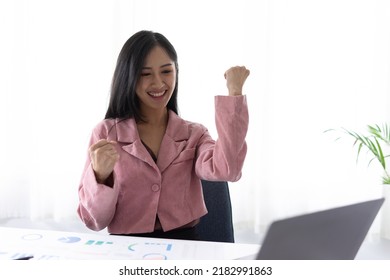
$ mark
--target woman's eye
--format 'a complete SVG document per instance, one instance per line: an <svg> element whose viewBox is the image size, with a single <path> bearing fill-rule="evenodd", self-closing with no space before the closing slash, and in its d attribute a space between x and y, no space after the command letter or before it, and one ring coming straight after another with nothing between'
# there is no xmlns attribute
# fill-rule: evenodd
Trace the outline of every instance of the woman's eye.
<svg viewBox="0 0 390 280"><path fill-rule="evenodd" d="M165 70L161 72L164 74L168 74L172 72L172 70Z"/></svg>
<svg viewBox="0 0 390 280"><path fill-rule="evenodd" d="M149 76L151 74L149 73L141 73L141 76L145 77L143 76Z"/></svg>

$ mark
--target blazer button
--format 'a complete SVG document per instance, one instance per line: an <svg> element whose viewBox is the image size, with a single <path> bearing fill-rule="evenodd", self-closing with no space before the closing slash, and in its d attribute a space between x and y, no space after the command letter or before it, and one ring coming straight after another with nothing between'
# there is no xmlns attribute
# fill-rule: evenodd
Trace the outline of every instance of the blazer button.
<svg viewBox="0 0 390 280"><path fill-rule="evenodd" d="M160 186L156 184L155 184L153 185L152 186L152 191L156 192L160 190Z"/></svg>

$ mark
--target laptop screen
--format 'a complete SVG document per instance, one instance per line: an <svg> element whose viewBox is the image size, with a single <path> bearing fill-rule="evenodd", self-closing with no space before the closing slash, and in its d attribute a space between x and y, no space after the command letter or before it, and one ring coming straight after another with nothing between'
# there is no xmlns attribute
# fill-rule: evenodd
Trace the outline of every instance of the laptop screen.
<svg viewBox="0 0 390 280"><path fill-rule="evenodd" d="M354 259L367 233L384 201L382 198L345 206L298 216L273 222L269 228L266 234L259 252L256 259L281 260L347 260Z"/></svg>

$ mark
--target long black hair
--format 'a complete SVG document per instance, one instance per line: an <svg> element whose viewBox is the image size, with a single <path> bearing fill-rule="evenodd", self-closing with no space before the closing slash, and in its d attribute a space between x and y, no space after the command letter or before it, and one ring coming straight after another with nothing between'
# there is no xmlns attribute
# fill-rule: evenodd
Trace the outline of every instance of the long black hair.
<svg viewBox="0 0 390 280"><path fill-rule="evenodd" d="M112 81L109 105L104 119L117 118L124 119L133 118L138 122L143 120L140 110L139 99L136 93L136 86L145 62L146 57L155 46L159 46L163 48L175 65L176 71L176 84L172 95L166 107L178 114L177 98L178 84L178 63L177 54L173 46L166 37L159 33L148 31L139 31L130 37L123 46L118 58Z"/></svg>

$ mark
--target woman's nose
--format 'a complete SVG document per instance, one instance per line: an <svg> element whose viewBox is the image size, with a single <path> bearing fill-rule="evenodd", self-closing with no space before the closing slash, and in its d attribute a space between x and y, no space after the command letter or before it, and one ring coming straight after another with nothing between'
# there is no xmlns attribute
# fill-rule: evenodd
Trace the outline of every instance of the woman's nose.
<svg viewBox="0 0 390 280"><path fill-rule="evenodd" d="M157 74L155 76L154 74L153 83L154 85L159 88L163 86L164 84L164 82L161 76Z"/></svg>

